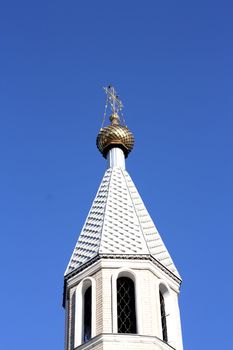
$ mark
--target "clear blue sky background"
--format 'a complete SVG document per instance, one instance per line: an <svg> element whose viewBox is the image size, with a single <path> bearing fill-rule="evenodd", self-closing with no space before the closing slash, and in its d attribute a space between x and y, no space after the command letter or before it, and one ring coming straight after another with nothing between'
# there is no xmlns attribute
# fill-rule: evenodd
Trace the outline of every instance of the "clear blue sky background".
<svg viewBox="0 0 233 350"><path fill-rule="evenodd" d="M106 167L106 163L95 147L95 139L101 124L104 110L105 96L102 87L110 82L115 85L125 105L125 117L136 138L135 149L128 159L127 166L183 278L180 302L185 350L229 349L233 347L232 340L233 310L231 301L233 292L232 271L232 206L233 188L232 184L233 166L232 162L233 62L233 1L125 1L56 0L24 1L1 1L0 10L0 149L1 154L0 211L1 252L0 256L1 278L1 324L0 349L63 349L64 329L64 314L62 306L63 273Z"/></svg>

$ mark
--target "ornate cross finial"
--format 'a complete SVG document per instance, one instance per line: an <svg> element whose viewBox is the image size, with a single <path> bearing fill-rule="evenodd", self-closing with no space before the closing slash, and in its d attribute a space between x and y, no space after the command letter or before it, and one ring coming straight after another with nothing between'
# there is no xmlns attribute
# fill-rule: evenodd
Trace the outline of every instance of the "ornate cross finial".
<svg viewBox="0 0 233 350"><path fill-rule="evenodd" d="M115 88L113 86L109 85L108 87L104 87L104 89L107 95L107 102L110 104L113 114L117 114L123 109L123 105L116 92Z"/></svg>

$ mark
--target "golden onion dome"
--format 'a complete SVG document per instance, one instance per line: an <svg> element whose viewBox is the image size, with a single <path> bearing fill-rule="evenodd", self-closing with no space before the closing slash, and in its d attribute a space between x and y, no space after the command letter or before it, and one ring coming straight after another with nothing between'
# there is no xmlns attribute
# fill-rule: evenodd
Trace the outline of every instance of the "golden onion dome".
<svg viewBox="0 0 233 350"><path fill-rule="evenodd" d="M119 117L115 112L110 118L111 123L112 124L100 129L99 133L96 140L97 147L104 157L107 158L107 154L110 149L114 147L120 147L124 152L126 158L132 150L134 145L134 137L132 133L126 126L120 125Z"/></svg>

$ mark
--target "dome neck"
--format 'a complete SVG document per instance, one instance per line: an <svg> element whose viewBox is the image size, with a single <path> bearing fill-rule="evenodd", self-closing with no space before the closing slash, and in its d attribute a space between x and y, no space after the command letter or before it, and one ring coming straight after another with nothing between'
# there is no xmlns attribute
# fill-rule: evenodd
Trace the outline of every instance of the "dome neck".
<svg viewBox="0 0 233 350"><path fill-rule="evenodd" d="M110 117L109 120L110 118L111 125L120 125L120 119L117 113L113 113Z"/></svg>
<svg viewBox="0 0 233 350"><path fill-rule="evenodd" d="M122 149L118 147L114 147L110 149L107 155L108 163L108 168L116 168L114 167L120 168L124 170L125 168L125 157L124 153Z"/></svg>

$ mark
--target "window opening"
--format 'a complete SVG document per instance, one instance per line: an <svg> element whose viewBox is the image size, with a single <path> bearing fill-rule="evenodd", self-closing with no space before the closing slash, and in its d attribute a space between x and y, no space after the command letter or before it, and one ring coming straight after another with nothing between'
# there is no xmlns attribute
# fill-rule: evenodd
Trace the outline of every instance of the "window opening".
<svg viewBox="0 0 233 350"><path fill-rule="evenodd" d="M167 330L166 311L165 313L165 303L163 294L162 294L160 290L160 305L161 315L161 319L162 331L163 341L167 342L168 341Z"/></svg>
<svg viewBox="0 0 233 350"><path fill-rule="evenodd" d="M121 277L117 279L117 305L118 327L118 333L136 333L136 322L135 303L135 299L134 282L129 278L125 277Z"/></svg>
<svg viewBox="0 0 233 350"><path fill-rule="evenodd" d="M85 291L84 296L84 324L83 337L83 341L86 342L91 339L91 321L92 317L91 312L91 307L92 291L91 286Z"/></svg>

